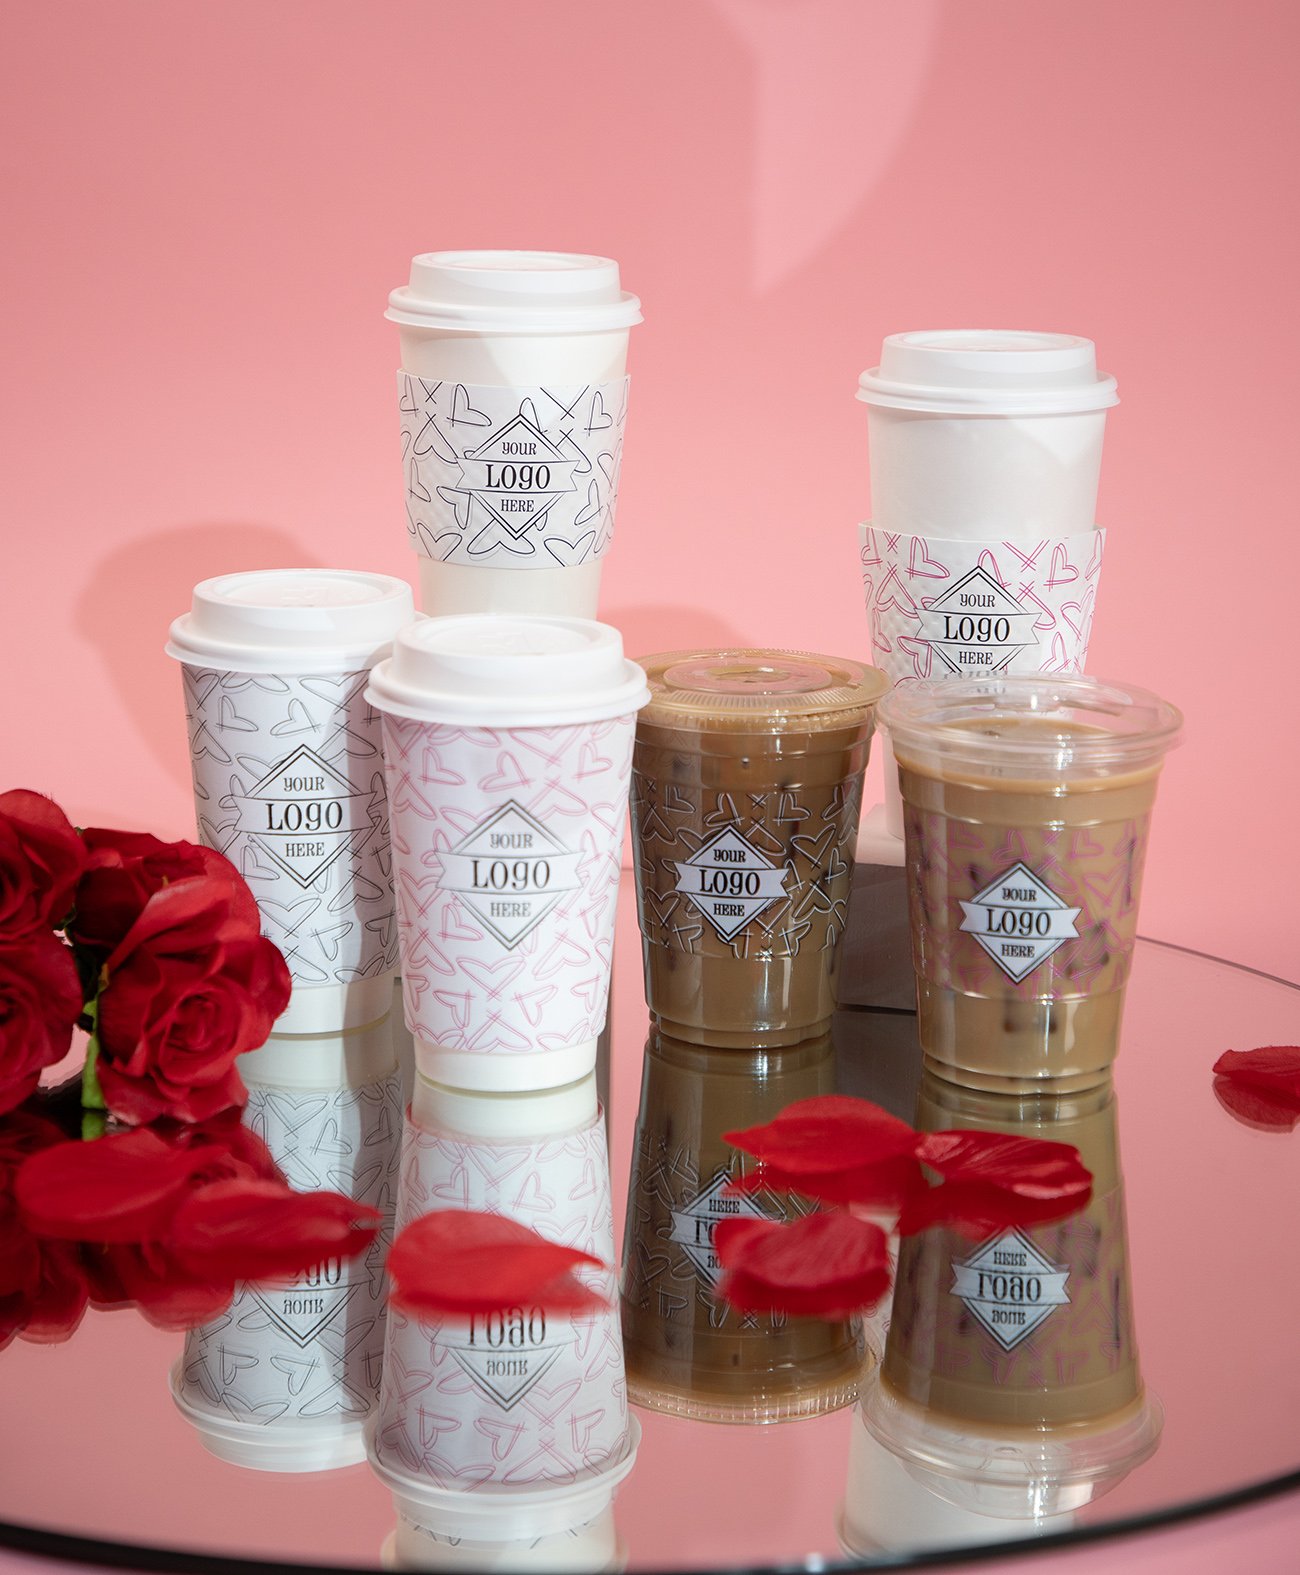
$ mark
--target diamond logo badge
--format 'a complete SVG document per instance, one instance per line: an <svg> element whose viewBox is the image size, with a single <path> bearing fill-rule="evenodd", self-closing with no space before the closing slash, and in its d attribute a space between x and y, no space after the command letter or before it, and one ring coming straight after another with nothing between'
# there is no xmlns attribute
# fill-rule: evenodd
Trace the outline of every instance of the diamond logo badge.
<svg viewBox="0 0 1300 1575"><path fill-rule="evenodd" d="M276 866L306 890L344 853L360 849L376 829L369 810L374 795L368 790L359 792L345 775L304 744L283 759L245 793L232 795L238 812L237 830L246 834Z"/></svg>
<svg viewBox="0 0 1300 1575"><path fill-rule="evenodd" d="M669 1240L682 1247L700 1277L711 1287L715 1286L723 1273L713 1245L713 1232L719 1220L729 1218L771 1218L749 1195L722 1196L731 1179L727 1171L722 1170L704 1191L677 1210L673 1210Z"/></svg>
<svg viewBox="0 0 1300 1575"><path fill-rule="evenodd" d="M448 1345L449 1353L484 1396L503 1411L510 1411L558 1359L566 1347L560 1345L520 1348L483 1349L466 1344ZM485 1322L490 1328L492 1320L490 1316ZM540 1315L533 1311L534 1320Z"/></svg>
<svg viewBox="0 0 1300 1575"><path fill-rule="evenodd" d="M336 1318L352 1297L355 1286L323 1288L295 1288L278 1294L264 1291L252 1291L252 1298L280 1332L300 1349L306 1349Z"/></svg>
<svg viewBox="0 0 1300 1575"><path fill-rule="evenodd" d="M1082 910L1078 907L1069 907L1031 870L1021 861L988 884L972 901L960 900L963 917L958 929L971 935L1005 974L1017 984L1067 941L1078 938L1077 920Z"/></svg>
<svg viewBox="0 0 1300 1575"><path fill-rule="evenodd" d="M1024 1234L1011 1230L989 1240L964 1262L953 1262L954 1281L951 1290L1005 1350L1010 1350L1043 1323L1057 1307L1070 1303L1066 1287L1070 1269L1050 1263Z"/></svg>
<svg viewBox="0 0 1300 1575"><path fill-rule="evenodd" d="M484 510L516 540L540 523L562 495L576 490L573 474L580 461L568 457L522 411L475 448L464 451L461 460L465 489Z"/></svg>
<svg viewBox="0 0 1300 1575"><path fill-rule="evenodd" d="M1038 611L1025 608L1000 584L981 567L976 567L933 603L920 609L919 639L926 641L947 669L957 674L977 674L1004 671L1019 652L1039 644L1033 625Z"/></svg>
<svg viewBox="0 0 1300 1575"><path fill-rule="evenodd" d="M484 923L499 942L508 949L516 947L568 893L582 888L577 869L580 855L568 851L539 820L511 800L480 823L456 848L441 855L441 889L455 893Z"/></svg>
<svg viewBox="0 0 1300 1575"><path fill-rule="evenodd" d="M729 941L772 904L784 898L788 871L776 865L732 828L727 828L702 846L688 861L673 861L677 874L676 891L683 893L706 918L724 941Z"/></svg>

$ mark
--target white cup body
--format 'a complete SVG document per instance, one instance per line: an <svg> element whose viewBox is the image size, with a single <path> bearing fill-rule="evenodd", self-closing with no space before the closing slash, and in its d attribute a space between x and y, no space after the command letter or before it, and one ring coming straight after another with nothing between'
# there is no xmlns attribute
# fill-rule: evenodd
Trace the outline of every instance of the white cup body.
<svg viewBox="0 0 1300 1575"><path fill-rule="evenodd" d="M559 411L542 392L563 390L570 401L582 390L603 390L604 406L625 409L629 326L639 320L638 302L620 291L617 266L609 260L551 253L431 253L413 260L411 285L393 293L389 314L398 324L402 372L403 460L409 535L420 556L421 608L430 615L483 612L596 617L602 556L612 532L621 452L622 414L606 440L579 421L552 423ZM550 550L515 556L508 550L491 551L478 563L465 561L459 550L448 560L458 523L470 535L486 517L481 505L462 494L452 514L437 487L457 480L420 451L424 422L431 418L449 462L521 411L528 411L553 438L565 427L582 451L580 469L566 480L574 505L561 496L551 518L556 524ZM456 425L453 399L483 430ZM587 519L596 527L592 542L585 541Z"/></svg>
<svg viewBox="0 0 1300 1575"><path fill-rule="evenodd" d="M473 1318L390 1313L380 1403L371 1446L372 1465L394 1492L401 1512L429 1526L459 1511L497 1510L491 1535L513 1537L572 1525L599 1513L632 1450L614 1275L612 1268L577 1271L609 1306L585 1315L516 1307ZM397 1230L425 1213L445 1208L478 1210L511 1218L613 1265L613 1222L604 1121L598 1116L578 1129L491 1140L406 1123L397 1210ZM537 1513L563 1489L584 1494L572 1519L550 1507L553 1525L537 1524ZM511 1120L518 1128L526 1101L518 1101ZM524 1523L510 1523L526 1504L532 1513Z"/></svg>
<svg viewBox="0 0 1300 1575"><path fill-rule="evenodd" d="M394 839L394 862L406 1024L415 1039L417 1066L426 1077L458 1088L523 1091L565 1084L592 1070L607 1011L613 935L635 717L550 727L464 727L384 715L384 747Z"/></svg>
<svg viewBox="0 0 1300 1575"><path fill-rule="evenodd" d="M228 1312L189 1332L171 1382L176 1403L210 1451L237 1464L270 1471L308 1471L352 1464L364 1458L364 1426L377 1405L386 1317L383 1241L391 1231L402 1130L401 1090L386 1022L361 1034L274 1041L250 1072L244 1124L261 1137L295 1191L332 1190L387 1212L386 1226L368 1254L297 1275L291 1284L240 1287ZM374 1079L354 1086L320 1082L321 1073L352 1065ZM278 1066L280 1082L265 1080Z"/></svg>

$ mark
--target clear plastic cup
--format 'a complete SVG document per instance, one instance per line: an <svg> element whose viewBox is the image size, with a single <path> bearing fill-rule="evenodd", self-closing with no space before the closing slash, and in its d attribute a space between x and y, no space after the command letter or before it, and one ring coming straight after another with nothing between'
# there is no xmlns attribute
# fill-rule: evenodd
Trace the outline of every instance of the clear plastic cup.
<svg viewBox="0 0 1300 1575"><path fill-rule="evenodd" d="M377 666L366 696L381 713L391 816L406 1023L415 1037L416 1064L427 1077L454 1087L519 1091L561 1085L583 1076L595 1065L598 1039L605 1022L635 712L646 698L644 674L626 659L616 630L585 620L472 616L424 620L398 637L392 658Z"/></svg>
<svg viewBox="0 0 1300 1575"><path fill-rule="evenodd" d="M1080 1087L1104 1078L1118 1050L1124 990L1131 963L1151 814L1164 757L1180 736L1181 714L1154 695L1081 677L1015 676L901 686L881 704L880 718L897 756L904 811L913 956L917 975L918 1031L923 1053L959 1082L995 1088L1032 1087L1043 1079L1068 1079Z"/></svg>
<svg viewBox="0 0 1300 1575"><path fill-rule="evenodd" d="M227 574L196 586L191 610L172 624L167 653L181 662L200 841L228 856L246 879L261 911L263 931L283 952L294 984L291 1000L275 1031L320 1035L379 1021L389 1009L397 956L385 786L378 719L363 698L370 668L415 614L409 586L390 576L341 570L289 569Z"/></svg>
<svg viewBox="0 0 1300 1575"><path fill-rule="evenodd" d="M421 607L434 615L480 612L596 617L601 565L613 533L628 395L626 363L629 328L641 320L639 300L621 289L618 265L612 259L569 253L476 250L430 252L413 258L408 284L392 291L386 316L399 326L402 370L398 379L408 535L420 559Z"/></svg>

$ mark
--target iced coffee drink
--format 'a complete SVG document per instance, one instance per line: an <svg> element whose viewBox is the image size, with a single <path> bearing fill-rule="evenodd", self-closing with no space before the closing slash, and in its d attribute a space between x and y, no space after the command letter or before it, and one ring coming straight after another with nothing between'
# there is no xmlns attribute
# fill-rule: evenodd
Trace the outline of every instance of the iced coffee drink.
<svg viewBox="0 0 1300 1575"><path fill-rule="evenodd" d="M826 1030L834 1007L838 946L845 924L862 790L876 703L888 686L883 674L850 661L804 653L751 650L676 652L643 659L653 698L638 718L632 784L634 858L649 1007L668 1034L700 1044L754 1048L793 1044Z"/></svg>
<svg viewBox="0 0 1300 1575"><path fill-rule="evenodd" d="M751 1159L725 1143L721 1134L769 1121L793 1101L833 1092L835 1067L829 1035L792 1047L764 1051L710 1050L653 1031L647 1044L624 1241L622 1320L630 1396L635 1402L656 1409L714 1420L762 1422L816 1414L850 1403L857 1391L860 1353L853 1329L844 1322L739 1313L714 1298L721 1271L713 1246L713 1230L721 1218L748 1216L786 1220L813 1206L785 1195L730 1196L727 1186L754 1166Z"/></svg>
<svg viewBox="0 0 1300 1575"><path fill-rule="evenodd" d="M1054 1077L1079 1088L1101 1079L1117 1052L1124 989L1131 962L1151 813L1164 754L1176 739L1182 721L1176 709L1139 690L1123 690L1085 678L1015 676L901 686L880 709L895 746L903 803L920 1043L924 1054L966 1085L1010 1089Z"/></svg>
<svg viewBox="0 0 1300 1575"><path fill-rule="evenodd" d="M1095 1180L1087 1210L1055 1224L1002 1231L979 1243L937 1227L903 1241L883 1364L863 1399L868 1428L903 1458L970 1481L1010 1495L999 1508L1013 1514L1018 1482L1039 1478L1038 1504L1051 1500L1061 1510L1105 1490L1156 1446L1160 1410L1144 1392L1133 1327L1123 1191L1118 1160L1114 1095L1109 1077L1088 1090L1008 1095L960 1088L927 1071L922 1081L916 1125L922 1130L970 1128L1043 1138L1076 1146Z"/></svg>

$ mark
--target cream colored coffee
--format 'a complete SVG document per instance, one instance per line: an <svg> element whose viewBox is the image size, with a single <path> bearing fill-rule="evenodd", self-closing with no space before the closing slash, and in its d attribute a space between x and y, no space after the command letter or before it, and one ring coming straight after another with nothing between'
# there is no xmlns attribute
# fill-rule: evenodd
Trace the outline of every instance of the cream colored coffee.
<svg viewBox="0 0 1300 1575"><path fill-rule="evenodd" d="M925 1054L971 1085L1011 1088L1053 1077L1082 1087L1101 1078L1117 1054L1124 990L1131 964L1151 815L1160 768L1179 721L1177 713L1152 697L1110 689L1089 679L1028 677L906 686L887 701L903 803L920 1043Z"/></svg>
<svg viewBox="0 0 1300 1575"><path fill-rule="evenodd" d="M655 1032L647 1045L624 1238L622 1321L630 1397L655 1409L722 1420L764 1421L819 1413L850 1402L856 1392L860 1360L857 1339L849 1323L737 1313L716 1299L715 1288L722 1272L712 1245L717 1221L742 1215L786 1220L813 1207L808 1202L768 1193L745 1199L727 1195L728 1184L752 1168L754 1161L726 1144L721 1134L770 1121L790 1102L833 1092L834 1064L829 1035L793 1047L749 1052L696 1046Z"/></svg>
<svg viewBox="0 0 1300 1575"><path fill-rule="evenodd" d="M1042 1092L1012 1096L958 1088L927 1071L920 1089L916 1126L927 1131L959 1127L1037 1137L1076 1146L1095 1180L1088 1209L1055 1224L1001 1232L981 1242L935 1228L903 1241L881 1379L907 1401L980 1427L1028 1424L1058 1426L1108 1422L1138 1402L1142 1390L1132 1316L1124 1199L1118 1159L1114 1094L1109 1080L1079 1093Z"/></svg>
<svg viewBox="0 0 1300 1575"><path fill-rule="evenodd" d="M887 685L882 674L853 662L813 654L752 650L676 652L642 659L653 697L639 717L633 764L632 829L648 1006L670 1034L698 1043L750 1047L792 1044L826 1029L834 1007L838 946L844 929L874 707Z"/></svg>

